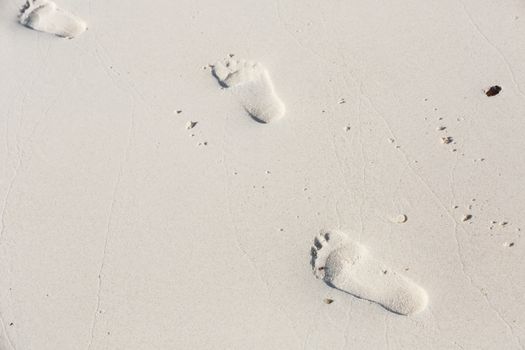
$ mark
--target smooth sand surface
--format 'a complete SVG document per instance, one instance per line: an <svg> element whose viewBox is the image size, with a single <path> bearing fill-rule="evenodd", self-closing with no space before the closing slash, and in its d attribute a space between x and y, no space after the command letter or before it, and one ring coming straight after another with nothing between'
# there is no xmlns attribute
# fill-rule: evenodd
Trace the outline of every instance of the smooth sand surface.
<svg viewBox="0 0 525 350"><path fill-rule="evenodd" d="M71 41L19 25L17 15L24 1L0 1L0 222L0 350L182 349L523 349L525 345L525 179L525 7L521 1L303 1L184 0L172 1L57 0L57 5L84 19L90 29ZM312 276L309 248L316 233L336 228L370 249L374 256L425 288L429 296L427 309L413 316L402 316L331 287ZM209 66L229 55L263 63L286 109L285 117L269 124L256 123L227 89L221 89ZM498 95L489 97L483 92L494 84L503 87Z"/></svg>

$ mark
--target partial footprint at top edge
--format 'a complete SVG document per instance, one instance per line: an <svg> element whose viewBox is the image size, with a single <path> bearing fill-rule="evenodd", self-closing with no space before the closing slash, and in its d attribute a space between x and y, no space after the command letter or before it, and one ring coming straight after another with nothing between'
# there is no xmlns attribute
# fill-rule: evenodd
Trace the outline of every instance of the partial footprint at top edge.
<svg viewBox="0 0 525 350"><path fill-rule="evenodd" d="M386 266L372 256L364 246L351 240L343 233L336 231L320 233L315 239L312 248L312 266L316 277L322 279L331 286L360 298L375 302L393 312L403 315L410 315L424 310L428 303L428 296L425 290L411 280Z"/></svg>
<svg viewBox="0 0 525 350"><path fill-rule="evenodd" d="M246 111L257 121L264 123L269 123L282 117L285 112L285 107L283 103L276 93L268 71L261 64L257 62L229 58L218 62L213 67L213 74L217 79L222 87L229 88L237 95Z"/></svg>
<svg viewBox="0 0 525 350"><path fill-rule="evenodd" d="M54 2L47 0L28 0L20 11L19 18L19 22L25 26L35 30L46 32L62 37L71 39L81 34L87 29L87 25L83 20L72 14L58 7Z"/></svg>

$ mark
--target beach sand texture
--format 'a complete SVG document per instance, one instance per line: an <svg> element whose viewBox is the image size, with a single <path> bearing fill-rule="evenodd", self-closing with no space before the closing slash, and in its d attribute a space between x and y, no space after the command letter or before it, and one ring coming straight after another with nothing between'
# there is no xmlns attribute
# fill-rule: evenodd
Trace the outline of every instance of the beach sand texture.
<svg viewBox="0 0 525 350"><path fill-rule="evenodd" d="M525 180L525 44L525 7L519 1L446 1L195 0L126 2L110 0L38 0L24 7L24 0L0 1L0 78L0 345L0 350L197 349L525 349Z"/></svg>

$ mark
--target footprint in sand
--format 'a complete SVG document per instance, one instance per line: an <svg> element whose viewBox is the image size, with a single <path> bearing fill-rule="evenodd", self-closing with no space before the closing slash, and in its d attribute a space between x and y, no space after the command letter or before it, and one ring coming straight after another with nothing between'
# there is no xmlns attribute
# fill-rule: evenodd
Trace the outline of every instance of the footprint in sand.
<svg viewBox="0 0 525 350"><path fill-rule="evenodd" d="M251 61L239 60L230 57L222 61L217 62L213 67L213 74L217 79L221 86L231 89L238 98L245 109L256 121L263 123L269 123L282 117L285 112L285 106L276 93L272 82L268 72L260 63Z"/></svg>
<svg viewBox="0 0 525 350"><path fill-rule="evenodd" d="M21 10L19 16L19 22L25 26L35 30L41 31L57 35L57 36L71 39L81 34L87 29L87 25L83 20L72 14L58 7L54 2L47 0L28 0Z"/></svg>
<svg viewBox="0 0 525 350"><path fill-rule="evenodd" d="M353 295L379 304L390 311L403 315L410 315L424 310L428 302L428 297L426 291L409 279L394 271L373 257L364 246L350 240L345 234L335 231L322 233L315 238L312 248L312 264L316 277L324 280L328 285Z"/></svg>

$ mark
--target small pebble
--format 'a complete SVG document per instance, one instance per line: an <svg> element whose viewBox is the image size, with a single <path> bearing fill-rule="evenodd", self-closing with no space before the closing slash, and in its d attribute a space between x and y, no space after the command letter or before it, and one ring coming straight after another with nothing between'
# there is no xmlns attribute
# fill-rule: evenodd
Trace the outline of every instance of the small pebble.
<svg viewBox="0 0 525 350"><path fill-rule="evenodd" d="M406 215L402 214L401 214L397 216L393 218L392 217L392 221L396 223L405 223L407 220L408 219Z"/></svg>
<svg viewBox="0 0 525 350"><path fill-rule="evenodd" d="M195 127L198 123L199 122L194 121L196 122L192 121L188 121L186 124L186 128L189 130Z"/></svg>
<svg viewBox="0 0 525 350"><path fill-rule="evenodd" d="M500 86L496 85L489 88L490 89L485 92L486 96L490 96L489 97L497 95L501 92L502 88Z"/></svg>
<svg viewBox="0 0 525 350"><path fill-rule="evenodd" d="M449 136L445 137L443 137L441 138L441 142L444 144L450 144L453 140L453 138Z"/></svg>

